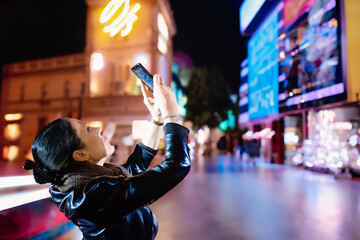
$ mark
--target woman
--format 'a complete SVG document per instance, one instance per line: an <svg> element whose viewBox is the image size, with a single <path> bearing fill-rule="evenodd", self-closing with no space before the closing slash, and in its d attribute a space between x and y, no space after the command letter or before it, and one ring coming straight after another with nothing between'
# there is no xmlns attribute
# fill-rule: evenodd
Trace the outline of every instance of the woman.
<svg viewBox="0 0 360 240"><path fill-rule="evenodd" d="M187 174L190 168L189 150L187 145L188 139L188 129L180 125L175 95L159 76L155 74L153 99L148 89L141 85L144 101L152 116L152 126L147 129L141 143L137 144L134 151L123 166L104 164L103 166L97 165L101 159L112 154L114 150L100 135L100 129L89 127L83 122L75 119L61 118L50 123L39 132L32 145L32 150L34 161L27 160L24 165L25 170L33 169L34 178L39 184L51 183L50 190L52 199L67 218L79 227L83 234L84 239L155 239L158 227L157 220L148 206L178 184ZM165 153L165 161L151 169L146 170L157 152L157 147L159 143L162 123L163 120L164 127L166 148Z"/></svg>

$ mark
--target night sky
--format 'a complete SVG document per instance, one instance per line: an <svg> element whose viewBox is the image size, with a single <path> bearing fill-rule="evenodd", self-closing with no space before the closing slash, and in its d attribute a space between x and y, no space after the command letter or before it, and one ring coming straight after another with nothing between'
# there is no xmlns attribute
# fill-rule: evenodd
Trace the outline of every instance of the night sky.
<svg viewBox="0 0 360 240"><path fill-rule="evenodd" d="M177 34L174 38L174 49L183 51L191 57L194 61L195 65L199 66L216 64L221 66L233 92L237 93L239 85L240 65L241 61L246 57L246 39L240 35L239 28L239 10L242 0L227 0L223 1L213 0L169 0L172 6L177 27Z"/></svg>
<svg viewBox="0 0 360 240"><path fill-rule="evenodd" d="M0 0L0 64L32 59L82 52L85 46L86 6L84 0ZM177 28L177 33L174 38L174 50L179 50L184 52L192 58L196 66L200 66L216 64L221 66L233 92L237 93L239 82L240 61L246 57L246 42L239 32L239 17L238 12L242 0L227 0L222 2L214 0L169 0L173 10Z"/></svg>

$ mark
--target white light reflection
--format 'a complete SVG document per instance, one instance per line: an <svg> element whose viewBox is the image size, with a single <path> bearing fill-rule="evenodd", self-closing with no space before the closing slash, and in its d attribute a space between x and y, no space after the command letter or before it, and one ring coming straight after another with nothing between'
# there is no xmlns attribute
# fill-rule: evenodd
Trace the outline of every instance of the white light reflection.
<svg viewBox="0 0 360 240"><path fill-rule="evenodd" d="M358 140L358 136L357 135L353 135L349 138L349 142L350 146L355 147L357 144Z"/></svg>
<svg viewBox="0 0 360 240"><path fill-rule="evenodd" d="M205 142L205 134L204 130L200 129L198 132L198 141L200 144L204 144Z"/></svg>
<svg viewBox="0 0 360 240"><path fill-rule="evenodd" d="M306 163L305 161L305 165L308 167L313 167L313 164L312 163L307 161Z"/></svg>
<svg viewBox="0 0 360 240"><path fill-rule="evenodd" d="M0 196L0 211L11 208L15 207L32 202L50 197L49 189L45 187L45 189L24 192L11 194L7 194L2 196Z"/></svg>
<svg viewBox="0 0 360 240"><path fill-rule="evenodd" d="M359 167L360 165L360 159L357 159L356 163Z"/></svg>
<svg viewBox="0 0 360 240"><path fill-rule="evenodd" d="M0 189L8 188L13 187L27 186L31 185L35 185L37 184L34 179L33 175L26 175L24 176L18 176L4 177L0 177Z"/></svg>
<svg viewBox="0 0 360 240"><path fill-rule="evenodd" d="M91 62L90 66L92 70L98 71L102 69L104 66L104 58L102 54L100 53L93 53L91 56L91 60L90 60Z"/></svg>

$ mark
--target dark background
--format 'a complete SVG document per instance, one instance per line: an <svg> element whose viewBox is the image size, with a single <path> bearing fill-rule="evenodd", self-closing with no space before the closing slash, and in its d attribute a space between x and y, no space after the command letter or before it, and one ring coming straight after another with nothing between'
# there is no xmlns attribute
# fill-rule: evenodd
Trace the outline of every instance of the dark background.
<svg viewBox="0 0 360 240"><path fill-rule="evenodd" d="M0 64L67 54L82 52L85 46L86 5L84 0L0 0ZM174 50L181 50L192 58L196 66L217 65L221 67L233 93L237 93L239 85L240 62L246 57L246 40L240 36L239 27L239 10L242 0L228 0L224 1L208 0L169 0L173 10L177 28L177 33L174 38Z"/></svg>

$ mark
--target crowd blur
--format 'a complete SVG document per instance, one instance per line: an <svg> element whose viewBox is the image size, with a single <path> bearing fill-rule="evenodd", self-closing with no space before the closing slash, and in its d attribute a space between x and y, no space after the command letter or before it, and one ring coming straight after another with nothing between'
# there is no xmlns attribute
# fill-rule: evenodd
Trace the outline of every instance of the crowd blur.
<svg viewBox="0 0 360 240"><path fill-rule="evenodd" d="M259 150L259 139L253 134L249 134L245 131L233 132L227 130L220 138L217 143L217 148L220 154L224 154L233 156L235 155L240 161L244 161L251 162L255 164L255 160L259 155L260 151Z"/></svg>

